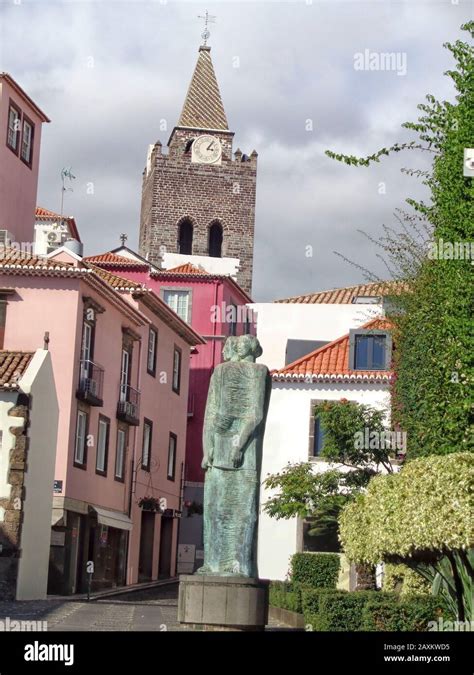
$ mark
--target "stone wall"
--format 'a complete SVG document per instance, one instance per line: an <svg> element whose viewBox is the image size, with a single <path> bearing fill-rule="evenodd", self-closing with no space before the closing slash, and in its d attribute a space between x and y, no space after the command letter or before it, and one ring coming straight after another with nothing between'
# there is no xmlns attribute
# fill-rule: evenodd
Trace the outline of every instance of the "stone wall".
<svg viewBox="0 0 474 675"><path fill-rule="evenodd" d="M3 512L3 521L0 521L0 544L2 548L0 552L0 600L15 600L19 558L21 554L21 535L23 511L22 507L25 499L24 476L27 466L27 458L28 446L27 429L29 412L25 395L21 395L16 404L8 412L9 417L19 421L19 418L23 418L23 424L9 427L10 433L14 436L15 442L10 451L8 479L11 489L9 498L0 498L0 508Z"/></svg>
<svg viewBox="0 0 474 675"><path fill-rule="evenodd" d="M150 172L143 179L140 232L140 253L154 263L160 264L163 252L178 253L178 228L183 219L189 218L193 224L193 255L208 255L209 227L217 220L223 227L223 257L239 258L241 264L236 281L250 294L252 284L257 156L255 152L245 159L239 150L232 156L232 134L228 132L211 132L220 139L223 149L221 165L206 165L191 162L191 149L186 150L189 140L210 131L178 129L174 131L167 156L162 154L161 142L156 144L152 154Z"/></svg>

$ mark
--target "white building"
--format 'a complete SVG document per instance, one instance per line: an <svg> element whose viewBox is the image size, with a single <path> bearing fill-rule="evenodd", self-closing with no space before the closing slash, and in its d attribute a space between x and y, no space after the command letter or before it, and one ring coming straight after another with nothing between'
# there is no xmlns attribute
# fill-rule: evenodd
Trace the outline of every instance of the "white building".
<svg viewBox="0 0 474 675"><path fill-rule="evenodd" d="M22 600L42 599L46 597L50 546L54 473L59 410L50 355L47 350L39 349L34 353L5 351L0 352L0 598Z"/></svg>
<svg viewBox="0 0 474 675"><path fill-rule="evenodd" d="M61 247L68 241L81 242L79 234L74 217L70 216L63 216L47 209L40 207L36 207L35 216L35 234L34 249L33 253L36 255L46 255Z"/></svg>
<svg viewBox="0 0 474 675"><path fill-rule="evenodd" d="M270 474L279 473L288 463L313 462L315 471L326 471L329 465L318 457L322 438L314 414L316 404L325 400L338 401L343 399L369 405L389 412L390 398L389 388L392 375L390 370L391 342L387 321L383 319L383 292L378 284L368 285L330 291L273 303L254 304L253 308L258 312L257 334L263 348L261 360L272 369L273 386L267 420L263 452L262 481ZM271 494L262 487L259 529L259 574L262 578L283 579L287 576L291 554L304 550L304 523L296 518L288 520L270 518L262 509ZM304 350L310 344L316 344L316 348L289 363L288 356ZM373 340L378 344L374 351Z"/></svg>

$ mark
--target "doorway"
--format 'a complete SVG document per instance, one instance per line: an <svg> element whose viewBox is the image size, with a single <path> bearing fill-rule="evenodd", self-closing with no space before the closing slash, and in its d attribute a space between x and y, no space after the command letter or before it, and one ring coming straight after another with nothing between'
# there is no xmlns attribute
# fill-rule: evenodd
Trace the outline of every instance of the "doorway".
<svg viewBox="0 0 474 675"><path fill-rule="evenodd" d="M155 524L155 513L148 511L142 511L139 559L138 580L141 581L152 580L153 555L154 534Z"/></svg>
<svg viewBox="0 0 474 675"><path fill-rule="evenodd" d="M169 578L171 575L171 561L172 547L173 525L173 518L162 516L161 521L161 531L159 557L159 578Z"/></svg>

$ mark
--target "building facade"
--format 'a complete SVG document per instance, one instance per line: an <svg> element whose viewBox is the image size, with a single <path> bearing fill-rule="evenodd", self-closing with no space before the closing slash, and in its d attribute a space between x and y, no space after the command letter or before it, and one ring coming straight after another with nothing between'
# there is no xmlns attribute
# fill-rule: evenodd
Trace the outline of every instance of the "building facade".
<svg viewBox="0 0 474 675"><path fill-rule="evenodd" d="M62 216L48 209L37 206L35 211L34 240L34 248L33 253L37 255L47 255L69 242L73 241L80 252L81 241L74 217L70 216Z"/></svg>
<svg viewBox="0 0 474 675"><path fill-rule="evenodd" d="M254 150L248 157L238 149L233 153L233 133L229 128L208 46L202 46L178 123L173 129L168 142L168 151L165 155L160 141L150 146L143 181L140 226L140 254L152 262L166 268L173 268L187 262L203 266L206 271L215 274L231 274L247 293L251 293L252 277L256 188L257 154Z"/></svg>
<svg viewBox="0 0 474 675"><path fill-rule="evenodd" d="M34 239L34 223L37 192L42 124L51 121L11 76L6 73L0 73L0 126L1 130L0 155L0 244L4 244L8 241L17 243L25 250L32 252Z"/></svg>
<svg viewBox="0 0 474 675"><path fill-rule="evenodd" d="M49 556L54 472L59 411L50 353L44 349L38 349L34 352L0 350L0 600L33 600L46 598Z"/></svg>
<svg viewBox="0 0 474 675"><path fill-rule="evenodd" d="M179 571L183 573L192 572L203 563L201 557L203 547L202 516L204 472L201 466L203 453L202 446L202 435L206 402L210 379L215 367L222 362L222 351L225 340L229 335L255 334L255 325L252 313L248 311L249 296L241 289L231 276L211 274L189 263L170 270L159 270L123 246L112 252L86 258L88 262L150 288L205 340L205 344L198 345L191 355L187 417L186 456L183 491L184 507L180 530L180 549L181 557Z"/></svg>
<svg viewBox="0 0 474 675"><path fill-rule="evenodd" d="M272 372L272 390L263 447L262 480L269 474L280 473L287 465L311 461L315 472L323 472L331 468L347 471L346 467L330 465L320 457L324 431L315 415L317 405L325 401L338 401L345 400L362 404L384 411L388 420L390 415L390 383L393 376L390 368L391 354L391 340L388 322L382 318L375 318L363 325L357 324L348 334L328 343L295 361ZM259 529L259 551L258 555L259 573L262 578L284 579L288 576L290 559L295 552L306 550L321 550L338 551L337 541L317 541L312 537L308 537L308 523L298 518L275 520L265 512L264 505L272 494L271 490L262 487ZM357 360L351 347L355 340L360 340L362 354L364 341L376 341L383 356L377 363L368 363L366 359Z"/></svg>
<svg viewBox="0 0 474 675"><path fill-rule="evenodd" d="M64 247L44 258L13 253L0 262L0 285L12 289L7 301L4 337L5 346L28 350L47 334L60 410L56 451L49 573L49 593L72 593L85 591L88 583L86 561L94 562L92 589L117 586L175 574L177 541L182 501L182 469L185 454L190 348L202 343L202 339L148 288L87 264Z"/></svg>

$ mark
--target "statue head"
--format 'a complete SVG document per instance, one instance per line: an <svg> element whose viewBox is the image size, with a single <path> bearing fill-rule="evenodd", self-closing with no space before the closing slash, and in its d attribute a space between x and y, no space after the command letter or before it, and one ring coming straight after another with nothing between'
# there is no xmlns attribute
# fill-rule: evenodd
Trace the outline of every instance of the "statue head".
<svg viewBox="0 0 474 675"><path fill-rule="evenodd" d="M238 338L234 336L229 336L226 340L224 345L222 354L224 361L236 360L237 356L236 346L236 342Z"/></svg>
<svg viewBox="0 0 474 675"><path fill-rule="evenodd" d="M263 352L262 348L259 341L255 336L249 334L234 338L236 341L235 348L238 356L238 360L255 361Z"/></svg>

